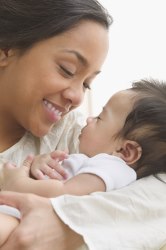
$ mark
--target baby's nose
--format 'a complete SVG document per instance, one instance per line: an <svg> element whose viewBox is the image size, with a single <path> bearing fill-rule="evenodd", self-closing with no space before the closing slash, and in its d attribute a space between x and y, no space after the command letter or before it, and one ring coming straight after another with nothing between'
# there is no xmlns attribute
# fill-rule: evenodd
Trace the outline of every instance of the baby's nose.
<svg viewBox="0 0 166 250"><path fill-rule="evenodd" d="M88 117L86 121L87 123L87 124L93 121L93 117Z"/></svg>

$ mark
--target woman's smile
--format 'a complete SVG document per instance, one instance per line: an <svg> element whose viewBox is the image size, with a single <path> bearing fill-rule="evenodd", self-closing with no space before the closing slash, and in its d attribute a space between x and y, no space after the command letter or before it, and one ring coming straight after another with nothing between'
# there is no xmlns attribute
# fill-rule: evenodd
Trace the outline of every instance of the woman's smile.
<svg viewBox="0 0 166 250"><path fill-rule="evenodd" d="M55 122L56 122L61 119L62 115L62 110L61 112L59 107L56 107L56 105L52 103L45 99L44 98L43 103L45 108L45 112L48 119L49 120L54 123Z"/></svg>

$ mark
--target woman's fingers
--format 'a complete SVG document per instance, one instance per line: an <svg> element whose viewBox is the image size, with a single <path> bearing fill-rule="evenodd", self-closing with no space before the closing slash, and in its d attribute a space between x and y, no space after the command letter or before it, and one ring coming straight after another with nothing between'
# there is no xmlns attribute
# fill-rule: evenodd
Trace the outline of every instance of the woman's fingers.
<svg viewBox="0 0 166 250"><path fill-rule="evenodd" d="M8 192L2 192L0 195L0 203L3 204L5 203L19 209L21 213L21 218L19 224L9 237L6 242L0 249L5 250L10 250L8 249L17 250L32 250L36 249L41 250L49 249L50 250L75 249L82 244L82 238L71 230L68 226L63 223L61 219L57 216L51 204L50 199L48 199L31 194L23 194ZM80 243L75 246L76 242ZM75 247L73 249L73 243Z"/></svg>
<svg viewBox="0 0 166 250"><path fill-rule="evenodd" d="M24 194L12 192L7 191L3 191L1 192L0 193L0 204L3 204L14 207L18 209L20 209L20 205L19 201L23 199L24 199L23 196Z"/></svg>

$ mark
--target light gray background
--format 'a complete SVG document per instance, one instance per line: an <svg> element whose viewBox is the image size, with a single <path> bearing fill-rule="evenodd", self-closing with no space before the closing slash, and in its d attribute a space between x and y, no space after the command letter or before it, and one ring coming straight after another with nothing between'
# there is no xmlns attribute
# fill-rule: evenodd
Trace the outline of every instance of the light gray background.
<svg viewBox="0 0 166 250"><path fill-rule="evenodd" d="M110 28L109 37L110 35L110 50L106 61L102 69L102 73L97 77L92 85L92 89L90 95L88 95L80 109L86 115L95 115L99 113L104 105L111 95L119 90L124 89L131 86L131 82L140 79L149 77L166 80L166 25L165 4L165 0L99 0L109 11L114 20L113 24Z"/></svg>

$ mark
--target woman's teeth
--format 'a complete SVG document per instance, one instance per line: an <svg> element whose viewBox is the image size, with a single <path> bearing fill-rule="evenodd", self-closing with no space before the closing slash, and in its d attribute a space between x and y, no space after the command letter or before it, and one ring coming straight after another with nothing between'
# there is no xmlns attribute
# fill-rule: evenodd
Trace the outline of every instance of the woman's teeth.
<svg viewBox="0 0 166 250"><path fill-rule="evenodd" d="M62 112L61 112L53 106L54 105L46 100L44 100L44 103L45 105L48 109L49 110L52 112L54 112L57 116L61 116L62 114Z"/></svg>

